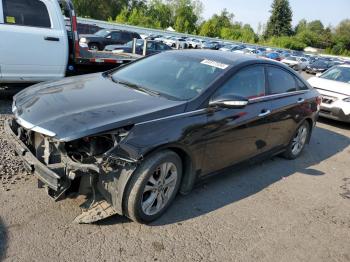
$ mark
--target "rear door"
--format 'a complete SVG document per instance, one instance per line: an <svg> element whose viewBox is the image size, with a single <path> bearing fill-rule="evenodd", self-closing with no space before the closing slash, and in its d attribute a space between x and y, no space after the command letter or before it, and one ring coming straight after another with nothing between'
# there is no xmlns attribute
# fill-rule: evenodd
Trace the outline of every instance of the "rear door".
<svg viewBox="0 0 350 262"><path fill-rule="evenodd" d="M36 82L60 78L64 77L68 60L68 47L67 34L64 23L63 17L60 12L60 8L58 2L45 0L0 0L2 3L2 12L3 20L0 24L0 57L3 82Z"/></svg>
<svg viewBox="0 0 350 262"><path fill-rule="evenodd" d="M288 144L290 140L301 120L303 120L310 110L308 100L305 95L308 91L308 87L304 84L291 73L279 67L269 66L267 68L267 76L268 84L267 93L270 98L271 106L270 125L270 129L268 137L269 144L269 149L276 148L274 149L282 148Z"/></svg>

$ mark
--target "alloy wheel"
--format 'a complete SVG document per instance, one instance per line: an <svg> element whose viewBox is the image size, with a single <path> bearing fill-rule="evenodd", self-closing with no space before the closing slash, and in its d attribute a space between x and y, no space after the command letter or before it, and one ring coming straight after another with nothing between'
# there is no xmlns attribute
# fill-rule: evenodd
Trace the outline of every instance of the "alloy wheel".
<svg viewBox="0 0 350 262"><path fill-rule="evenodd" d="M308 134L308 130L306 126L304 125L302 125L298 130L292 142L292 152L294 155L298 155L302 150L306 142Z"/></svg>
<svg viewBox="0 0 350 262"><path fill-rule="evenodd" d="M151 216L156 214L162 210L167 204L171 198L175 190L176 185L178 177L178 171L175 165L171 162L167 162L159 165L150 177L148 181L145 186L142 197L141 203L143 212L147 215Z"/></svg>

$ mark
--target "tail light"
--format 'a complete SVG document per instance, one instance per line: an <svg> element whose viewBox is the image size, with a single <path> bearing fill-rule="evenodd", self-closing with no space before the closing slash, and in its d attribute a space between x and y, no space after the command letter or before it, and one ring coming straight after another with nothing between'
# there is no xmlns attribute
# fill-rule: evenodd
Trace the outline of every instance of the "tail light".
<svg viewBox="0 0 350 262"><path fill-rule="evenodd" d="M316 99L317 105L321 105L322 100L322 96L318 96Z"/></svg>
<svg viewBox="0 0 350 262"><path fill-rule="evenodd" d="M316 97L317 108L318 112L321 108L322 98L323 97L319 95L319 96Z"/></svg>

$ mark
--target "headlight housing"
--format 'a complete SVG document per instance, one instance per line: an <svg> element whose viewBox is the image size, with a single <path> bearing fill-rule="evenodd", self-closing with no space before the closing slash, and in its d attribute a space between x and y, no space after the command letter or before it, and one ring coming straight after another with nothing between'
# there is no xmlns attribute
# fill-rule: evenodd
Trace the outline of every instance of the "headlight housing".
<svg viewBox="0 0 350 262"><path fill-rule="evenodd" d="M83 37L83 38L80 39L81 44L82 43L86 43L87 41L87 39Z"/></svg>
<svg viewBox="0 0 350 262"><path fill-rule="evenodd" d="M350 102L350 97L346 97L348 98L343 99L343 101L348 102Z"/></svg>

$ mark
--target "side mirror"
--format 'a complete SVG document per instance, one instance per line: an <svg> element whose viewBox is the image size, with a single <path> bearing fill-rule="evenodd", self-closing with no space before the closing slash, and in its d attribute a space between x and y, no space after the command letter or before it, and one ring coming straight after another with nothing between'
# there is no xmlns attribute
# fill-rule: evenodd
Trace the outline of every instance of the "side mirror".
<svg viewBox="0 0 350 262"><path fill-rule="evenodd" d="M229 95L222 95L224 96L219 96L213 99L209 102L209 106L212 107L216 107L234 109L238 109L243 108L248 105L249 101L247 98L241 96Z"/></svg>
<svg viewBox="0 0 350 262"><path fill-rule="evenodd" d="M316 77L320 77L322 74L323 73L318 73L317 72Z"/></svg>

